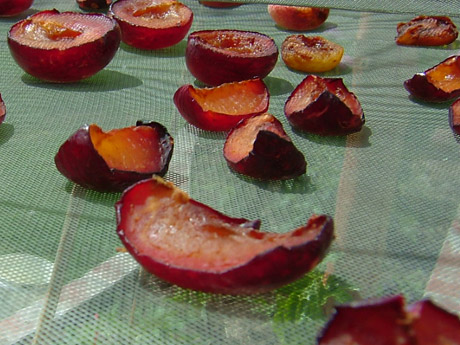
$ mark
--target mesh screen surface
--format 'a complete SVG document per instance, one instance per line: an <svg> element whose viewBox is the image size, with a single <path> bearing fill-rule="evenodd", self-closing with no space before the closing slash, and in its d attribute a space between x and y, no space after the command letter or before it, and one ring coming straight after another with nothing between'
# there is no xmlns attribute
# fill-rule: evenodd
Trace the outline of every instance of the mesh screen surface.
<svg viewBox="0 0 460 345"><path fill-rule="evenodd" d="M458 52L458 41L442 48L413 48L397 46L394 42L396 23L436 9L443 14L459 13L451 1L391 1L391 8L383 1L312 1L308 4L334 7L325 25L313 32L345 46L345 57L338 68L322 75L342 78L350 90L358 96L367 118L362 132L337 139L294 133L283 115L284 101L306 75L289 70L280 58L273 72L265 79L271 94L269 111L276 116L309 163L306 176L283 182L260 182L230 172L222 156L225 134L201 131L186 123L173 105L172 96L179 86L195 82L184 64L185 41L160 51L141 51L122 44L114 59L103 71L80 83L64 85L44 83L24 73L11 58L5 37L12 24L35 11L47 9L79 10L75 2L42 0L21 17L0 19L0 91L7 107L7 118L0 128L0 301L0 344L312 344L331 312L333 305L357 299L403 293L409 303L428 295L451 311L460 312L460 255L459 200L460 138L452 133L448 123L448 104L422 104L411 99L403 87L403 81ZM130 126L138 119L159 121L175 139L174 153L166 178L176 183L194 198L231 216L262 220L262 229L283 233L304 224L312 213L327 213L334 217L337 235L329 254L315 270L296 282L270 293L248 297L222 296L189 291L165 283L144 272L128 254L116 252L121 244L116 234L114 204L121 195L88 191L67 181L54 167L53 158L61 144L84 123L97 123L105 130ZM279 46L289 33L275 26L268 14L266 3L248 4L230 9L211 9L190 0L185 2L196 14L191 30L227 28L256 31L271 35Z"/></svg>

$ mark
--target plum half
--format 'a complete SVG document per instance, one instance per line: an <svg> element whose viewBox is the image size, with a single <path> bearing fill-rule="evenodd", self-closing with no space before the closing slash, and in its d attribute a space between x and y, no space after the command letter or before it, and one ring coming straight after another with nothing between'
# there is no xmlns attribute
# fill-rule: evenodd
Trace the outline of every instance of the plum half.
<svg viewBox="0 0 460 345"><path fill-rule="evenodd" d="M368 300L348 305L337 306L336 311L319 335L317 345L373 345L377 344L396 345L430 345L439 344L460 345L460 321L459 317L445 310L427 299L416 302L406 307L403 295L396 295L373 300Z"/></svg>
<svg viewBox="0 0 460 345"><path fill-rule="evenodd" d="M360 131L365 121L364 114L360 103L355 95L347 89L341 78L323 78L313 75L309 75L296 87L289 97L285 104L284 110L287 118L290 123L295 129L319 135L329 136L345 135Z"/></svg>
<svg viewBox="0 0 460 345"><path fill-rule="evenodd" d="M21 13L25 11L31 7L33 3L33 0L0 0L0 17L7 17L19 15Z"/></svg>
<svg viewBox="0 0 460 345"><path fill-rule="evenodd" d="M295 146L284 130L281 122L272 115L268 113L264 113L240 121L228 134L225 142L223 151L225 159L230 167L237 172L252 177L267 180L283 180L298 177L306 172L307 163L303 154Z"/></svg>
<svg viewBox="0 0 460 345"><path fill-rule="evenodd" d="M70 180L86 188L104 192L119 192L136 182L147 178L154 174L163 176L167 171L173 150L173 139L169 134L164 126L156 122L143 123L139 121L135 126L112 130L104 133L101 128L94 124L82 126L62 144L54 159L58 171Z"/></svg>
<svg viewBox="0 0 460 345"><path fill-rule="evenodd" d="M256 32L236 30L206 30L192 32L188 38L186 50L186 65L191 74L200 81L211 86L216 86L225 83L265 77L272 71L276 64L278 57L278 49L273 39L266 35Z"/></svg>
<svg viewBox="0 0 460 345"><path fill-rule="evenodd" d="M258 114L266 112L269 105L269 92L264 82L260 79L252 79L246 81L227 83L221 85L213 88L196 88L191 85L185 85L179 88L174 95L174 102L180 113L188 122L197 127L204 130L217 131L227 131L234 127L238 122L245 118Z"/></svg>
<svg viewBox="0 0 460 345"><path fill-rule="evenodd" d="M53 82L74 82L91 76L103 69L113 58L120 44L120 30L116 21L103 14L92 13L60 12L56 10L48 10L37 13L22 20L12 26L8 33L8 44L13 58L24 71L42 80Z"/></svg>
<svg viewBox="0 0 460 345"><path fill-rule="evenodd" d="M0 124L5 120L6 114L6 107L0 93Z"/></svg>
<svg viewBox="0 0 460 345"><path fill-rule="evenodd" d="M333 219L326 215L313 215L305 225L286 233L273 233L259 231L260 222L226 216L218 211L189 197L185 192L159 177L154 177L137 183L125 190L116 205L117 232L122 242L130 254L149 272L164 280L185 288L207 292L238 295L266 292L296 280L316 266L324 256L333 239Z"/></svg>
<svg viewBox="0 0 460 345"><path fill-rule="evenodd" d="M131 46L141 49L147 50L162 49L176 44L184 38L192 25L193 19L193 13L191 9L179 1L172 0L118 0L111 5L109 12L118 22L121 28L123 42Z"/></svg>
<svg viewBox="0 0 460 345"><path fill-rule="evenodd" d="M460 55L456 55L449 57L438 64L422 73L415 74L412 78L405 81L404 86L409 93L416 98L428 102L445 102L460 96Z"/></svg>
<svg viewBox="0 0 460 345"><path fill-rule="evenodd" d="M440 46L449 44L455 41L458 36L458 31L455 25L449 17L445 16L418 16L407 22L399 23L397 26L397 32L396 43L400 45L417 46Z"/></svg>
<svg viewBox="0 0 460 345"><path fill-rule="evenodd" d="M330 11L329 8L310 7L300 6L293 6L270 4L268 7L268 13L276 24L283 29L294 31L306 31L313 30L319 27L327 20Z"/></svg>

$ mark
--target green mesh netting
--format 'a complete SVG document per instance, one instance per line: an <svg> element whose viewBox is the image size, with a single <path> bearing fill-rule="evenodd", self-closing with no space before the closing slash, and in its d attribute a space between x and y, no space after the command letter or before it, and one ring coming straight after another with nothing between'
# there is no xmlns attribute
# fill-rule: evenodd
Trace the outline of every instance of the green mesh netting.
<svg viewBox="0 0 460 345"><path fill-rule="evenodd" d="M180 116L172 101L173 92L182 85L195 82L184 64L185 40L173 47L153 52L141 51L122 44L114 59L105 69L88 80L64 86L42 82L24 73L11 58L6 41L7 32L13 23L31 13L42 9L79 10L74 1L37 0L31 9L20 17L0 19L0 91L8 109L6 121L0 126L0 301L0 344L313 344L318 331L325 323L333 305L361 298L403 293L409 302L429 295L452 311L460 311L460 211L459 204L460 138L449 129L447 114L449 104L431 105L413 101L402 86L403 81L458 52L458 41L442 48L414 48L395 45L396 23L411 19L414 14L450 14L459 25L458 6L451 1L311 1L307 4L333 7L326 23L314 32L346 47L344 59L337 69L322 75L340 77L360 100L367 120L362 132L341 138L326 138L293 132L283 114L284 101L306 75L289 70L280 59L266 81L271 93L269 111L279 119L297 147L305 154L309 165L306 176L283 182L260 182L231 173L221 154L225 136L195 129ZM326 259L312 272L296 282L271 293L249 297L220 296L189 291L164 283L143 271L129 255L115 251L121 245L115 232L114 205L120 194L101 194L72 185L55 168L53 158L60 145L84 123L96 123L106 130L133 125L139 119L158 121L168 128L176 143L167 178L176 183L194 198L232 216L262 220L262 228L283 233L303 224L312 213L326 213L334 216L337 237ZM226 28L257 31L270 35L279 46L289 33L275 26L262 2L229 9L213 9L185 0L196 14L191 30Z"/></svg>

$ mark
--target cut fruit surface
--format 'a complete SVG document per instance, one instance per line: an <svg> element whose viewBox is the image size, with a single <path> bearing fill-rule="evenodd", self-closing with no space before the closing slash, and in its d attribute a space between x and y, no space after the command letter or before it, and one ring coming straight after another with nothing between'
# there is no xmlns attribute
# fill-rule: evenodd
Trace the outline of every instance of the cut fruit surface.
<svg viewBox="0 0 460 345"><path fill-rule="evenodd" d="M449 17L443 16L419 16L407 22L397 24L397 32L396 43L400 45L427 46L440 46L449 44L455 41L458 36L458 31L455 25Z"/></svg>
<svg viewBox="0 0 460 345"><path fill-rule="evenodd" d="M180 113L187 121L195 126L204 130L219 131L227 131L234 127L239 121L250 116L266 112L269 105L269 93L267 88L263 81L259 79L254 79L245 81L228 83L212 88L196 88L191 85L184 85L177 90L174 96L174 102Z"/></svg>
<svg viewBox="0 0 460 345"><path fill-rule="evenodd" d="M186 193L160 178L155 178L139 182L126 190L116 205L117 223L117 232L121 240L128 250L146 270L169 282L187 288L209 292L233 294L248 294L271 290L294 280L309 271L320 261L331 242L333 234L333 226L331 217L320 215L312 216L305 225L287 233L280 234L263 232L258 229L260 223L240 218L231 218L189 197Z"/></svg>

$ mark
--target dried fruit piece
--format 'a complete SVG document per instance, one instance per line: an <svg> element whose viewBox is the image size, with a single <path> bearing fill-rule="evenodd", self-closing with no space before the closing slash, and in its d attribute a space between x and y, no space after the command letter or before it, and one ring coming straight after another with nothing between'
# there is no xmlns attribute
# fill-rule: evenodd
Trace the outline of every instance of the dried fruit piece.
<svg viewBox="0 0 460 345"><path fill-rule="evenodd" d="M111 4L113 0L76 0L77 3L80 8L84 10L91 10L104 9L108 8Z"/></svg>
<svg viewBox="0 0 460 345"><path fill-rule="evenodd" d="M399 23L397 26L397 32L396 43L400 45L427 46L439 46L449 44L455 41L458 36L458 31L455 25L449 17L443 16L419 16L406 23Z"/></svg>
<svg viewBox="0 0 460 345"><path fill-rule="evenodd" d="M207 30L192 32L188 38L186 53L186 65L192 75L199 80L206 84L214 86L229 82L246 80L256 78L263 78L267 76L275 66L278 56L278 49L273 39L263 34L255 32L234 30Z"/></svg>
<svg viewBox="0 0 460 345"><path fill-rule="evenodd" d="M213 8L224 8L237 7L242 5L242 3L235 2L217 1L206 1L200 0L199 3L205 6Z"/></svg>
<svg viewBox="0 0 460 345"><path fill-rule="evenodd" d="M21 13L25 11L31 7L33 3L33 0L0 0L0 17L7 17L19 15Z"/></svg>
<svg viewBox="0 0 460 345"><path fill-rule="evenodd" d="M403 295L397 295L374 300L355 303L336 307L336 311L319 336L317 345L373 345L377 344L400 345L430 345L439 344L460 345L460 321L459 317L447 311L428 300L418 301L406 308Z"/></svg>
<svg viewBox="0 0 460 345"><path fill-rule="evenodd" d="M346 88L341 78L323 78L313 75L309 75L299 84L291 94L285 104L284 111L287 118L290 123L295 129L321 135L344 135L360 131L365 121L364 114L360 104L356 96Z"/></svg>
<svg viewBox="0 0 460 345"><path fill-rule="evenodd" d="M193 19L193 13L191 9L182 3L174 0L120 0L113 3L110 7L109 13L117 20L121 28L122 34L122 41L131 46L141 49L149 50L165 48L176 44L184 38L192 25Z"/></svg>
<svg viewBox="0 0 460 345"><path fill-rule="evenodd" d="M243 120L234 127L228 134L224 147L224 156L229 166L237 172L251 177L270 180L290 179L301 175L305 173L307 164L303 154L298 150L284 130L280 121L276 119L273 115L267 113L258 115Z"/></svg>
<svg viewBox="0 0 460 345"><path fill-rule="evenodd" d="M298 34L289 36L282 42L281 51L282 59L289 68L300 71L310 73L317 73L329 71L338 66L344 54L344 49L343 47L320 36L307 36Z"/></svg>
<svg viewBox="0 0 460 345"><path fill-rule="evenodd" d="M180 189L158 177L137 183L126 190L116 204L117 226L117 233L128 251L145 269L162 279L185 288L208 292L230 294L252 294L271 290L293 281L311 270L323 258L333 239L333 220L327 215L313 215L305 225L286 233L268 233L259 230L260 222L226 216L218 211L193 199Z"/></svg>
<svg viewBox="0 0 460 345"><path fill-rule="evenodd" d="M319 27L327 20L330 11L328 8L293 6L269 4L268 7L268 13L277 25L284 29L295 31L304 31L313 30Z"/></svg>
<svg viewBox="0 0 460 345"><path fill-rule="evenodd" d="M195 126L204 130L217 131L227 131L234 127L239 121L250 116L266 112L269 105L269 92L263 81L259 79L254 79L245 81L228 83L212 88L196 88L191 85L185 85L179 88L174 95L174 102L180 113L187 121Z"/></svg>
<svg viewBox="0 0 460 345"><path fill-rule="evenodd" d="M460 135L460 98L459 98L450 106L449 111L449 124L453 131L455 133Z"/></svg>
<svg viewBox="0 0 460 345"><path fill-rule="evenodd" d="M3 122L6 116L6 107L0 93L0 125Z"/></svg>
<svg viewBox="0 0 460 345"><path fill-rule="evenodd" d="M421 100L429 102L444 102L460 96L460 55L456 55L448 58L431 68L422 73L415 74L412 78L405 81L404 86L411 95Z"/></svg>
<svg viewBox="0 0 460 345"><path fill-rule="evenodd" d="M120 30L116 21L103 14L92 13L60 12L56 10L50 10L37 13L13 25L8 34L8 43L12 56L21 68L28 73L45 81L58 82L74 82L91 76L103 69L113 58L120 44Z"/></svg>
<svg viewBox="0 0 460 345"><path fill-rule="evenodd" d="M167 172L173 149L173 140L164 126L156 122L145 123L139 122L135 126L112 130L104 133L101 128L95 124L83 126L72 135L60 148L55 157L55 163L58 170L70 180L86 188L107 192L121 191L135 182L150 177L153 173L162 176Z"/></svg>

